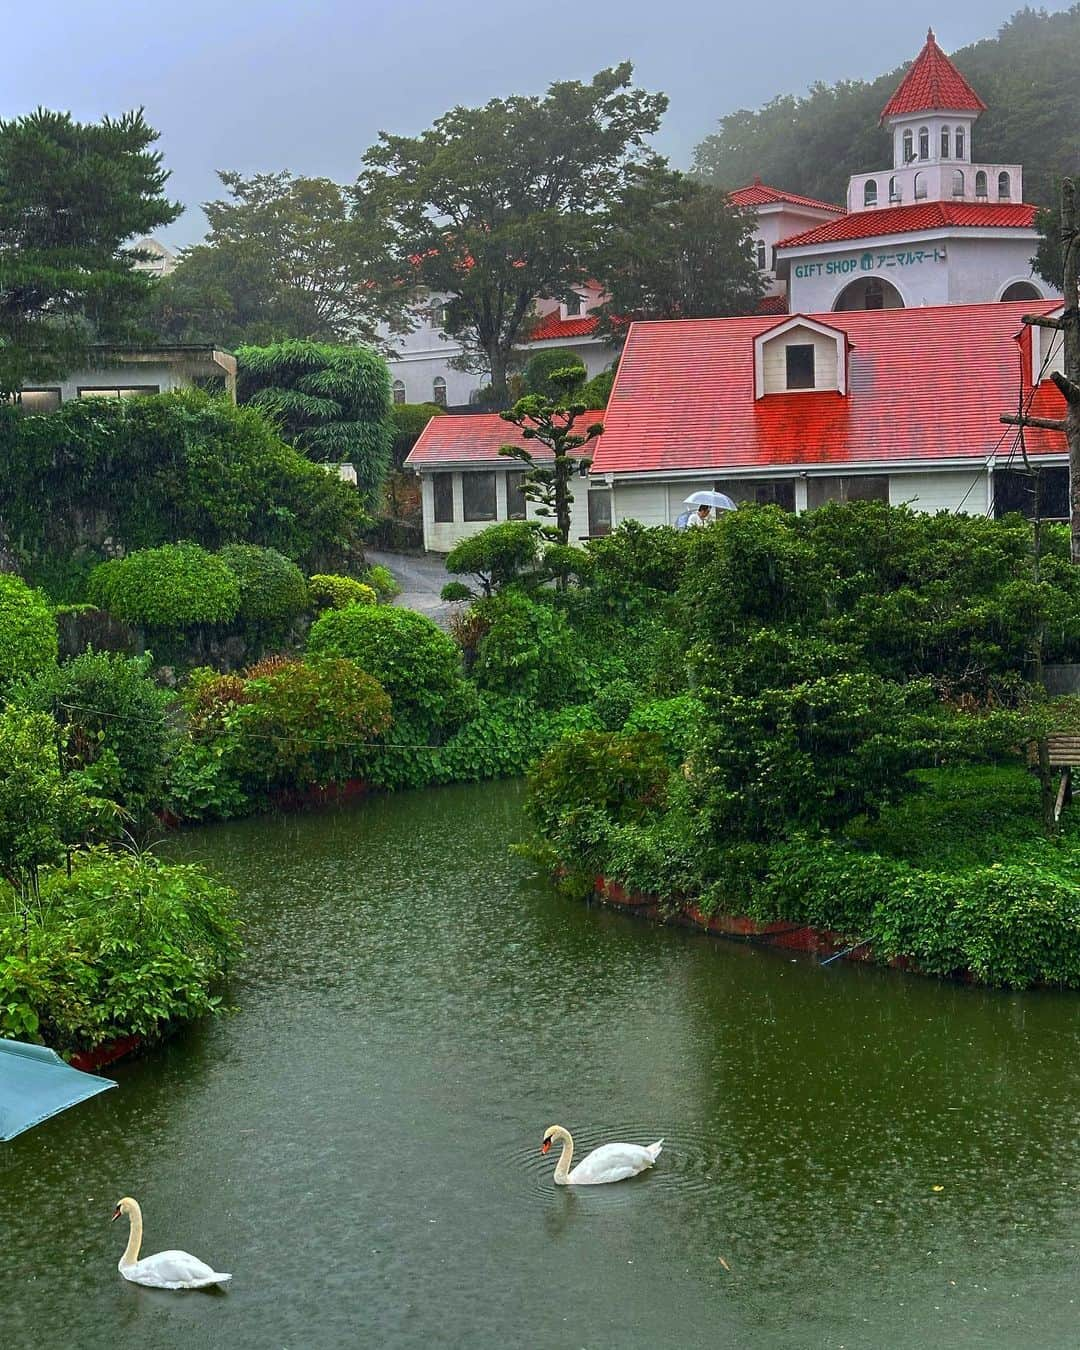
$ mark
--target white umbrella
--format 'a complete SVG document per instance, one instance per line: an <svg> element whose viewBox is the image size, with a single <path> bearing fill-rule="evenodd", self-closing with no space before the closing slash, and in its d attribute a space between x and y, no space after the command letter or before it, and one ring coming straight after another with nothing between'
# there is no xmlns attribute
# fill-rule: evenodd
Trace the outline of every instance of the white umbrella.
<svg viewBox="0 0 1080 1350"><path fill-rule="evenodd" d="M695 506L705 505L720 510L736 510L736 503L727 495L716 491L702 490L694 493L684 500L684 505Z"/></svg>

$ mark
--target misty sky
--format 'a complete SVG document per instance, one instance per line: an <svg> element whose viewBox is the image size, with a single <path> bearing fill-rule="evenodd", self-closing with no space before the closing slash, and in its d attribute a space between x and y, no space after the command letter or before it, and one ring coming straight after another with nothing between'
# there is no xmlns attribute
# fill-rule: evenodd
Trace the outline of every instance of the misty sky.
<svg viewBox="0 0 1080 1350"><path fill-rule="evenodd" d="M905 5L819 0L813 6L788 0L726 5L709 0L411 0L374 4L367 0L106 0L8 0L6 25L8 57L0 92L0 116L11 117L43 104L89 121L143 104L172 174L169 191L190 209L159 237L176 246L196 241L206 226L197 203L217 194L216 168L253 172L282 168L351 182L379 129L416 134L454 104L477 105L496 95L541 92L555 78L588 78L598 69L630 58L640 85L668 93L671 104L656 146L687 168L694 146L726 111L759 105L777 93L804 90L812 81L875 76L916 54L931 23L946 51L994 33L1021 0L910 0Z"/></svg>

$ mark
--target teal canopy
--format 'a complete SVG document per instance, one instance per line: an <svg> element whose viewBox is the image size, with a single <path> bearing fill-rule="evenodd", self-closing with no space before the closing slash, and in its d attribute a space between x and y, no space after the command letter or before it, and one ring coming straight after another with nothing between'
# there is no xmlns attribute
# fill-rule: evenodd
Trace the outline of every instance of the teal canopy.
<svg viewBox="0 0 1080 1350"><path fill-rule="evenodd" d="M42 1046L0 1039L0 1141L7 1141L65 1109L115 1086L115 1082L74 1069L65 1063L54 1051Z"/></svg>

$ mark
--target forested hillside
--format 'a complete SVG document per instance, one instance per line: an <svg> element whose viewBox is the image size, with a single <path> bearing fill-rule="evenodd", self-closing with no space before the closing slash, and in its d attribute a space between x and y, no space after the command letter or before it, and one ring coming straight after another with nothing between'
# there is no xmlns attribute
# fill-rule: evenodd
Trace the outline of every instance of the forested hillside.
<svg viewBox="0 0 1080 1350"><path fill-rule="evenodd" d="M1049 204L1054 176L1080 169L1080 4L1058 14L1024 8L1012 17L994 37L949 54L989 108L974 127L973 157L982 162L1022 163L1026 201ZM873 80L813 85L805 97L782 94L758 111L741 110L720 119L718 131L697 146L694 169L725 187L734 187L750 181L756 173L767 183L843 204L849 175L891 164L889 138L877 127L880 112L907 69L904 65ZM912 59L916 55L924 35L912 33Z"/></svg>

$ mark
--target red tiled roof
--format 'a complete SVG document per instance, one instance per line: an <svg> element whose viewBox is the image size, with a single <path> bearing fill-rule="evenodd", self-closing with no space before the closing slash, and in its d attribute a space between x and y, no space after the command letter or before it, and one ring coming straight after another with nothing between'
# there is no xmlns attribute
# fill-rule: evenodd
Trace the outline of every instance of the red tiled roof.
<svg viewBox="0 0 1080 1350"><path fill-rule="evenodd" d="M898 87L882 111L880 119L936 110L982 112L987 106L975 92L938 45L931 28L923 48L912 64Z"/></svg>
<svg viewBox="0 0 1080 1350"><path fill-rule="evenodd" d="M599 321L595 315L586 315L562 320L557 309L549 314L542 316L535 327L529 333L527 341L544 341L589 336L595 332Z"/></svg>
<svg viewBox="0 0 1080 1350"><path fill-rule="evenodd" d="M432 417L404 462L414 468L467 463L487 463L501 460L510 467L509 462L499 455L500 446L511 444L526 445L537 458L550 457L544 447L534 440L526 441L516 426L503 420L498 413L481 414L447 414ZM604 419L603 410L592 410L582 415L575 424L575 430L582 430Z"/></svg>
<svg viewBox="0 0 1080 1350"><path fill-rule="evenodd" d="M756 309L757 314L783 315L788 313L788 300L785 294L764 296L759 302Z"/></svg>
<svg viewBox="0 0 1080 1350"><path fill-rule="evenodd" d="M1002 204L927 201L919 203L851 213L781 240L776 247L783 249L815 244L926 231L943 227L980 228L1034 228L1036 207L1025 203Z"/></svg>
<svg viewBox="0 0 1080 1350"><path fill-rule="evenodd" d="M843 212L843 207L779 189L763 184L758 178L753 183L732 191L728 195L732 203L738 207L759 206L775 203L782 203L813 208L838 213Z"/></svg>
<svg viewBox="0 0 1080 1350"><path fill-rule="evenodd" d="M1051 313L1061 302L1030 302L834 313L806 316L845 332L851 344L848 396L829 391L771 394L755 399L754 340L777 325L771 316L634 324L630 329L593 463L593 472L721 471L861 463L981 461L999 444L1008 445L999 416L1017 406L1018 359L1016 337L1023 313ZM1026 437L1030 453L1065 453L1064 434L1031 429ZM1043 383L1035 395L1042 416L1061 417L1065 401L1054 385Z"/></svg>

